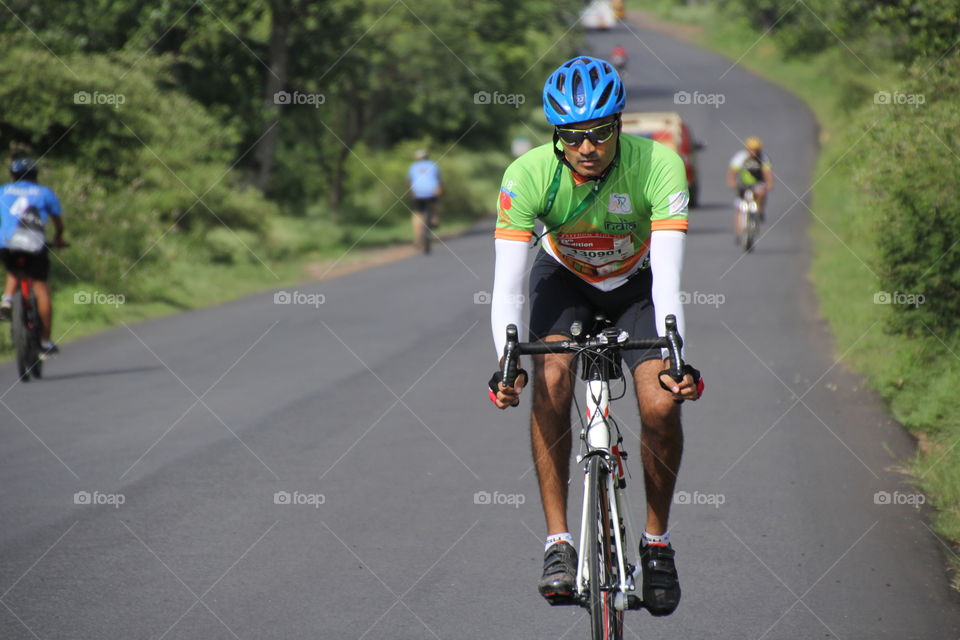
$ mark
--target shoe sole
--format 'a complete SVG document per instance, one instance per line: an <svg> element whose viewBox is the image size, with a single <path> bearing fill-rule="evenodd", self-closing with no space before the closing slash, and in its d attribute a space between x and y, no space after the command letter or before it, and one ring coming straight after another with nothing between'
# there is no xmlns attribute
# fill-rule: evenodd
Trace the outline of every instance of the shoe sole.
<svg viewBox="0 0 960 640"><path fill-rule="evenodd" d="M541 594L551 606L555 606L578 605L579 603L575 594L571 593L551 593L547 594Z"/></svg>

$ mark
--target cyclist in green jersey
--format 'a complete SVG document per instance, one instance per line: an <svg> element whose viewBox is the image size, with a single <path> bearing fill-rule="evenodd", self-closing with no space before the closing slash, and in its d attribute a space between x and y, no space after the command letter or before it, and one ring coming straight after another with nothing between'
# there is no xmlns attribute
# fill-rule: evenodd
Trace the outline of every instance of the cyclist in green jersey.
<svg viewBox="0 0 960 640"><path fill-rule="evenodd" d="M570 339L570 326L575 320L589 326L595 313L602 312L616 325L638 338L665 335L664 318L673 313L685 338L679 286L687 226L688 190L682 158L664 146L644 138L621 135L620 116L625 104L624 87L614 68L606 61L581 55L565 63L547 79L542 100L548 121L555 126L554 141L523 154L506 170L498 199L498 219L495 233L496 261L491 320L498 355L502 354L507 324L522 326L528 246L539 219L544 229L535 238L544 242L529 274L529 340ZM643 600L653 615L669 615L679 603L680 591L668 527L668 516L683 446L679 401L699 398L703 388L698 371L689 366L682 382L676 383L666 373L665 353L654 350L625 352L624 363L632 372L641 418L641 450L647 498L647 519L640 550L643 566ZM558 354L533 357L532 446L548 533L540 593L552 603L565 602L574 591L577 560L565 513L571 449L570 414L575 368L573 355ZM490 384L490 398L501 409L517 405L528 376L523 371L512 388L504 385L496 373Z"/></svg>

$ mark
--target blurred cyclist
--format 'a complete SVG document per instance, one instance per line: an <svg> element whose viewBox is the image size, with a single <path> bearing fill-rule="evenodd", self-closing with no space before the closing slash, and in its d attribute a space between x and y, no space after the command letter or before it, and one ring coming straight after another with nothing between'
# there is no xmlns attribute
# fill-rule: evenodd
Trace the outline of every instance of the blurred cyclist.
<svg viewBox="0 0 960 640"><path fill-rule="evenodd" d="M627 49L619 45L612 48L610 61L621 76L626 70L628 59Z"/></svg>
<svg viewBox="0 0 960 640"><path fill-rule="evenodd" d="M418 235L422 231L418 221L418 215L424 222L422 233L429 233L428 229L437 226L436 207L437 201L442 192L442 187L440 171L436 163L429 159L429 155L427 150L422 149L415 152L415 161L409 168L407 176L414 202L414 241L418 242Z"/></svg>
<svg viewBox="0 0 960 640"><path fill-rule="evenodd" d="M7 272L0 308L0 320L11 320L12 299L16 286L15 272L19 270L32 279L38 309L42 323L42 347L44 356L58 353L58 348L51 340L52 304L47 283L50 261L43 227L52 219L55 228L54 247L63 246L64 226L61 217L61 207L57 197L50 188L37 184L38 171L36 161L30 158L21 157L13 160L9 169L14 182L0 186L0 253ZM25 260L22 267L17 265L20 258Z"/></svg>
<svg viewBox="0 0 960 640"><path fill-rule="evenodd" d="M760 214L761 223L765 218L765 203L767 193L773 189L773 179L772 166L768 157L763 151L761 139L753 135L745 140L745 148L736 153L731 159L727 176L728 187L737 191L738 197L742 198L747 189L752 189ZM742 231L739 227L741 223L739 214L735 212L735 226L738 237Z"/></svg>

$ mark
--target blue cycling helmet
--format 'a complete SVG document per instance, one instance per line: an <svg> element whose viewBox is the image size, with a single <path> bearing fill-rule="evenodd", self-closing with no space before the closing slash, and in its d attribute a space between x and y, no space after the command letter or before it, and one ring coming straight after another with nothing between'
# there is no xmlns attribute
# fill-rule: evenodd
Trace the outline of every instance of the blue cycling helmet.
<svg viewBox="0 0 960 640"><path fill-rule="evenodd" d="M19 158L12 161L9 168L10 173L15 180L20 180L31 177L35 178L38 172L36 161L30 158Z"/></svg>
<svg viewBox="0 0 960 640"><path fill-rule="evenodd" d="M546 81L543 92L543 106L547 121L554 125L562 125L602 118L622 112L625 105L625 91L619 75L612 65L601 59L585 56L579 56L562 64Z"/></svg>

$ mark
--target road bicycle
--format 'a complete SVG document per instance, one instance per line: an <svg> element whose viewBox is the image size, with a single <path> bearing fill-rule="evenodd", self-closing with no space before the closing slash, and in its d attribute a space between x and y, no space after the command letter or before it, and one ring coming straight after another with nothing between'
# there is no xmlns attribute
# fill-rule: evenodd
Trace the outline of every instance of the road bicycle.
<svg viewBox="0 0 960 640"><path fill-rule="evenodd" d="M680 357L682 343L673 314L666 317L666 337L647 339L630 338L626 332L609 325L603 316L597 315L592 333L583 335L582 323L574 323L571 328L572 340L545 342L519 342L516 325L508 325L502 373L504 384L512 386L517 375L519 355L573 353L577 355L581 377L585 382L585 420L581 417L580 450L576 460L584 469L584 488L575 594L570 604L582 606L590 612L592 640L619 640L623 638L623 618L625 610L642 608L642 569L637 563L634 531L629 514L626 465L627 456L618 424L609 411L610 401L622 398L625 392L611 398L611 381L624 379L621 363L622 352L631 349L668 349L670 356L670 375L678 382L682 380L683 363Z"/></svg>
<svg viewBox="0 0 960 640"><path fill-rule="evenodd" d="M755 244L757 234L763 214L760 210L752 188L748 187L744 189L743 195L737 198L736 203L738 219L738 230L737 239L738 245L741 241L741 236L745 252L751 252Z"/></svg>

